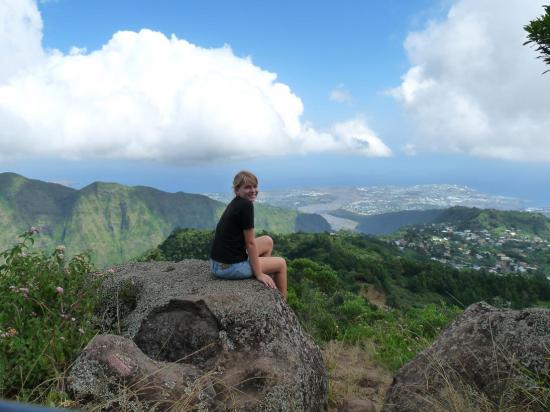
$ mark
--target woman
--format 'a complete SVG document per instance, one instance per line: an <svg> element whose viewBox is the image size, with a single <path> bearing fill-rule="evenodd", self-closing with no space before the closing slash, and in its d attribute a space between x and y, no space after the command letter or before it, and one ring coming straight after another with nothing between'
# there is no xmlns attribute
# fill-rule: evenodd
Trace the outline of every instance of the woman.
<svg viewBox="0 0 550 412"><path fill-rule="evenodd" d="M258 181L255 175L246 171L241 171L234 177L233 186L235 197L227 206L218 223L215 234L210 257L210 263L212 271L216 277L224 279L244 279L254 277L268 287L278 289L286 301L287 295L287 270L286 261L280 257L272 257L273 241L268 235L255 238L254 223L254 209L253 204L258 194ZM274 274L273 280L268 274Z"/></svg>

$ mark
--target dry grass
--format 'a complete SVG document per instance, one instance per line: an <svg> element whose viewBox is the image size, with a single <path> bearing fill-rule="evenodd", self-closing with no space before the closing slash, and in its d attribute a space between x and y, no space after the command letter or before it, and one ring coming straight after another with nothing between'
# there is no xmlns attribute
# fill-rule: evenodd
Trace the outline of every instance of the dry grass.
<svg viewBox="0 0 550 412"><path fill-rule="evenodd" d="M515 357L493 342L495 357L494 370L497 376L492 393L499 394L491 397L467 380L447 363L434 357L430 357L428 369L430 377L418 392L411 388L409 396L412 404L419 410L437 412L550 412L550 370L537 374L523 367ZM329 376L329 411L339 411L348 399L367 399L373 402L376 410L380 410L384 403L385 394L392 381L392 374L387 370L379 366L374 357L374 349L368 345L349 345L333 341L325 346L323 353ZM550 345L545 347L546 359L550 360ZM414 399L419 397L424 407L419 409ZM505 365L496 362L497 358L506 360ZM425 389L432 386L431 390Z"/></svg>
<svg viewBox="0 0 550 412"><path fill-rule="evenodd" d="M430 358L430 368L432 372L432 382L438 381L439 390L430 395L421 395L426 408L422 410L437 412L512 412L547 411L550 403L550 379L548 374L534 375L524 369L511 356L509 365L516 369L500 372L502 392L498 400L490 399L481 391L467 382L445 362L435 358ZM239 389L240 385L229 384L228 376L222 379L211 370L190 383L185 394L178 400L142 400L145 395L162 389L142 384L148 376L131 385L112 382L115 395L110 399L93 404L80 404L74 401L60 399L55 403L59 406L97 412L104 410L115 410L123 412L162 410L177 412L228 410L238 410L246 394ZM368 346L349 345L332 341L325 346L323 353L329 376L329 411L338 411L349 399L367 399L373 402L377 411L382 408L386 391L391 383L392 377L390 372L380 367L374 360L374 350ZM209 396L209 388L216 387L217 396L224 396L224 402L208 408L199 402ZM37 391L64 391L64 377L61 376L42 385ZM411 393L411 398L420 395ZM511 379L514 374L520 378ZM546 351L550 358L550 350Z"/></svg>
<svg viewBox="0 0 550 412"><path fill-rule="evenodd" d="M127 382L114 378L107 380L110 395L108 399L80 402L69 400L57 402L57 406L79 409L86 411L95 412L114 410L123 412L144 411L170 411L174 412L217 411L234 411L241 410L243 406L249 406L259 401L258 396L242 389L250 385L256 386L258 382L270 381L264 386L269 386L276 383L268 376L243 376L243 371L239 369L230 374L223 374L215 370L208 371L187 384L184 394L178 399L161 399L161 394L166 392L166 388L158 386L159 382L155 384L154 376L172 363L166 363L166 365L132 383ZM200 351L207 349L210 345L206 346L180 359L176 363L182 362ZM60 382L64 381L65 377L61 377ZM103 379L108 379L104 375Z"/></svg>
<svg viewBox="0 0 550 412"><path fill-rule="evenodd" d="M372 284L365 283L361 285L361 289L360 294L370 303L380 309L388 309L388 306L386 304L386 297L384 293L380 291Z"/></svg>
<svg viewBox="0 0 550 412"><path fill-rule="evenodd" d="M151 395L154 393L162 394L164 388L149 384L145 384L138 382L131 385L127 385L123 382L119 382L113 379L109 382L112 389L113 396L102 401L88 402L83 404L76 401L65 401L60 406L72 408L78 408L85 411L96 412L111 410L123 412L158 411L189 412L193 411L212 410L207 407L207 403L200 402L209 398L213 379L213 373L209 372L201 376L194 381L189 383L184 395L177 399L156 399Z"/></svg>
<svg viewBox="0 0 550 412"><path fill-rule="evenodd" d="M495 357L507 359L507 367L500 370L497 362L494 369L498 371L496 382L501 389L498 399L491 399L482 391L464 380L460 374L440 359L430 358L431 379L429 383L437 382L437 390L428 395L411 392L411 399L420 396L428 412L545 412L550 410L550 372L536 375L522 367L516 359L493 342ZM114 394L112 398L92 404L82 404L65 398L51 399L50 403L69 408L79 408L89 411L115 410L123 412L162 410L181 412L209 410L238 410L243 403L257 401L239 388L245 381L226 376L222 378L211 370L188 384L185 394L176 400L151 399L151 394L163 390L147 384L150 375L131 385L118 382L111 382ZM348 345L341 342L332 341L325 345L323 352L329 380L329 411L337 411L348 401L354 399L369 399L378 411L382 408L386 392L392 381L392 374L376 362L374 347L366 343L359 345ZM59 376L38 386L31 394L45 400L47 392L65 394L65 376ZM213 386L216 390L216 398L219 402L205 406L208 402L200 402L211 396ZM550 344L546 349L546 357L550 360ZM266 379L259 376L246 379Z"/></svg>
<svg viewBox="0 0 550 412"><path fill-rule="evenodd" d="M537 387L527 388L519 381L514 379L504 380L501 382L504 386L503 390L498 400L491 400L486 394L475 387L467 383L459 377L452 377L453 373L448 371L440 372L445 377L444 386L436 396L423 398L432 404L434 412L516 412L539 411L541 412L549 410L548 395L548 388ZM546 395L542 394L546 391Z"/></svg>
<svg viewBox="0 0 550 412"><path fill-rule="evenodd" d="M437 358L431 356L429 368L432 376L427 385L437 382L436 387L433 394L420 396L424 405L429 405L429 410L435 412L545 412L550 410L550 373L535 374L525 369L516 358L494 345L494 352L506 358L508 365L504 370L495 362L495 368L498 377L494 384L499 396L490 398L486 393L468 382L456 371L449 365ZM550 358L550 347L546 348L547 357ZM411 398L419 395L411 392Z"/></svg>
<svg viewBox="0 0 550 412"><path fill-rule="evenodd" d="M342 407L346 400L357 399L367 399L373 402L378 411L383 404L385 393L392 380L392 376L389 371L379 366L374 360L374 350L370 346L348 345L333 340L324 347L323 354L328 373L329 383L329 411L335 411Z"/></svg>
<svg viewBox="0 0 550 412"><path fill-rule="evenodd" d="M105 410L114 410L123 412L148 411L190 412L205 411L234 411L241 410L243 405L257 403L258 399L243 391L237 387L248 382L242 380L237 386L228 384L228 377L220 378L211 370L190 383L184 395L175 400L143 400L144 395L153 391L161 392L162 388L151 386L141 386L138 390L135 385L127 386L118 383L115 391L116 395L112 398L101 403L81 405L74 402L65 404L71 407L78 407L91 412L97 412ZM215 402L211 397L211 387L216 387ZM246 380L265 379L262 377L251 377Z"/></svg>
<svg viewBox="0 0 550 412"><path fill-rule="evenodd" d="M424 404L430 405L430 410L434 412L494 412L492 404L485 394L474 387L468 384L448 365L436 358L431 358L429 368L435 376L433 380L438 382L442 386L440 390L436 391L434 395L422 396L422 400ZM416 396L411 394L412 397Z"/></svg>

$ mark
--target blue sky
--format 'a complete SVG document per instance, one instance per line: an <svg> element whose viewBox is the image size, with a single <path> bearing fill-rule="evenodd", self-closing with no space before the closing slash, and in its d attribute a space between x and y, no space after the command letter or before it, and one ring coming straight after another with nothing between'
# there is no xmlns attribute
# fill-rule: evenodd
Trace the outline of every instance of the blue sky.
<svg viewBox="0 0 550 412"><path fill-rule="evenodd" d="M257 172L264 189L282 189L286 187L443 183L464 184L486 192L530 199L534 205L550 205L550 103L550 75L541 76L544 67L532 49L522 46L522 26L542 13L542 1L451 0L291 1L59 1L0 0L0 19L9 29L0 33L0 59L11 62L0 73L0 125L0 171L14 171L28 177L64 183L78 188L97 180L151 186L170 191L208 192L226 190L235 171L244 168Z"/></svg>

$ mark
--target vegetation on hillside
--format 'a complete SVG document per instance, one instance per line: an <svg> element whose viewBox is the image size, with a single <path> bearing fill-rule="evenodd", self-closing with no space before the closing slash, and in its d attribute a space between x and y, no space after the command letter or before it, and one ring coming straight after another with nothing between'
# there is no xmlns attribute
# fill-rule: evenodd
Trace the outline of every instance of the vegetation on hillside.
<svg viewBox="0 0 550 412"><path fill-rule="evenodd" d="M543 276L550 272L550 219L540 214L512 211L483 210L472 208L452 208L442 212L439 218L428 224L406 226L385 238L393 241L402 248L414 251L420 255L459 268L467 268L487 271L496 275L527 274Z"/></svg>
<svg viewBox="0 0 550 412"><path fill-rule="evenodd" d="M550 285L546 278L534 276L493 276L487 273L455 270L411 253L404 253L382 240L346 232L337 233L273 235L278 253L286 257L289 265L289 302L306 330L323 346L335 341L372 351L378 362L391 370L396 370L432 342L465 305L480 300L488 300L494 304L521 307L550 302ZM66 259L64 247L58 246L51 255L33 249L35 228L23 234L20 242L0 254L0 397L56 405L72 405L65 390L64 378L69 367L83 347L98 330L93 322L101 273L93 272L88 255L77 255L71 259ZM207 259L213 234L211 230L185 229L175 231L158 247L143 256L143 260L179 260L187 258ZM375 289L383 298L377 302L365 298Z"/></svg>
<svg viewBox="0 0 550 412"><path fill-rule="evenodd" d="M533 236L540 236L550 240L550 219L539 213L516 211L508 211L492 209L483 209L459 206L444 209L422 210L408 210L377 215L361 215L341 209L330 214L358 222L356 230L362 233L384 235L389 234L410 225L423 225L431 223L457 225L460 230L470 229L481 230L485 229L495 233L501 233L505 230L519 230Z"/></svg>
<svg viewBox="0 0 550 412"><path fill-rule="evenodd" d="M21 236L20 243L0 253L0 363L0 398L5 398L57 405L67 398L64 386L65 373L80 351L97 332L92 321L97 300L96 287L97 280L91 276L92 266L87 255L81 254L66 260L64 246L58 246L50 256L32 249L36 229L32 229Z"/></svg>
<svg viewBox="0 0 550 412"><path fill-rule="evenodd" d="M384 235L389 234L407 225L416 225L430 223L434 222L444 211L444 209L420 210L408 210L396 212L392 212L375 215L361 215L345 210L340 209L329 214L357 222L358 224L355 230L361 233L376 235Z"/></svg>
<svg viewBox="0 0 550 412"><path fill-rule="evenodd" d="M303 234L273 235L277 253L286 257L289 268L289 302L306 328L319 343L337 340L357 344L374 341L379 360L392 369L398 368L434 339L462 308L477 301L485 300L497 305L504 305L519 308L550 301L550 282L542 276L499 276L483 272L459 270L426 259L412 253L403 253L384 241L356 234L341 232L337 234ZM173 232L166 241L142 257L143 260L179 260L187 258L208 259L213 232L187 229ZM372 306L364 296L371 286L385 294L387 308Z"/></svg>
<svg viewBox="0 0 550 412"><path fill-rule="evenodd" d="M113 183L94 182L79 191L57 184L28 179L13 173L0 173L0 246L7 247L17 242L17 234L32 226L40 227L41 235L37 240L37 247L49 250L61 243L67 246L66 255L71 256L81 251L88 251L94 264L100 267L126 261L159 244L177 227L204 229L214 228L224 208L224 204L202 195L182 193L169 193L143 186L130 187ZM256 221L258 228L279 233L287 233L295 231L319 231L328 230L328 224L319 215L308 215L267 205L258 204L256 208Z"/></svg>
<svg viewBox="0 0 550 412"><path fill-rule="evenodd" d="M433 222L455 224L460 230L470 229L481 230L485 229L495 233L502 233L506 230L516 230L534 236L539 236L546 239L550 239L550 219L539 213L534 213L518 211L504 211L492 209L484 209L460 207L454 207L445 210L443 214L439 215Z"/></svg>

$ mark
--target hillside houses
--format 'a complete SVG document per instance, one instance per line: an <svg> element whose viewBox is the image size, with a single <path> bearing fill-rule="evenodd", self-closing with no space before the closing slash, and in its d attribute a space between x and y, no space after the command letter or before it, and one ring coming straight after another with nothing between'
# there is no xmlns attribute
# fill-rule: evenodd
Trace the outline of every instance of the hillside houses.
<svg viewBox="0 0 550 412"><path fill-rule="evenodd" d="M509 229L490 231L486 229L475 230L471 229L460 230L456 227L446 224L432 224L422 227L410 227L402 238L395 240L394 244L402 250L409 248L419 251L432 259L459 269L466 268L477 270L483 269L496 274L514 273L521 274L533 272L542 268L536 263L538 256L550 256L550 242L540 237Z"/></svg>

